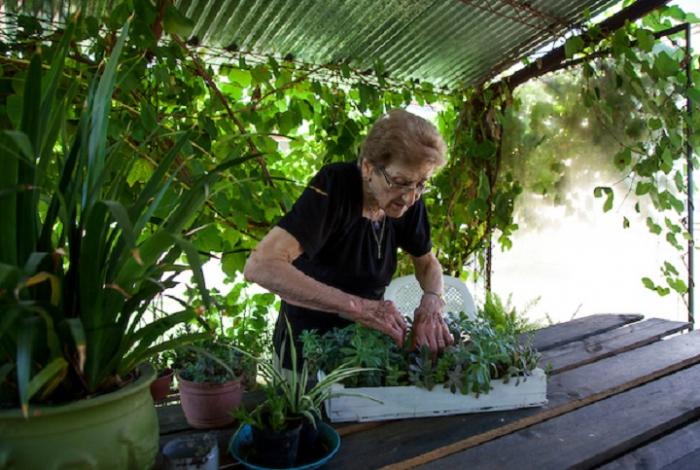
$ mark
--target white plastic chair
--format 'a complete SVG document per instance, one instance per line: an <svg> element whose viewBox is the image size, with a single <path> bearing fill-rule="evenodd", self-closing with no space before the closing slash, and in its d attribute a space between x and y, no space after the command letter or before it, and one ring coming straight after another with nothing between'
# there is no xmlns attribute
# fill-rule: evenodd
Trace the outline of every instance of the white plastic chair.
<svg viewBox="0 0 700 470"><path fill-rule="evenodd" d="M404 315L412 318L415 309L419 306L423 291L414 275L410 275L394 278L386 289L384 296L384 300L391 300L399 311ZM476 308L472 297L465 283L459 279L451 276L443 275L445 308L444 306L444 312L453 312L455 313L464 312L471 318L476 318Z"/></svg>

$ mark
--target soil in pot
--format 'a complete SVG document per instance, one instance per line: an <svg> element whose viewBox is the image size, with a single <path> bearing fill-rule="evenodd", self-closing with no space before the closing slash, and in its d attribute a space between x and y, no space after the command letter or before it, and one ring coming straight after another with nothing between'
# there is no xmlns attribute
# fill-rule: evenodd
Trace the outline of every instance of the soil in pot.
<svg viewBox="0 0 700 470"><path fill-rule="evenodd" d="M170 392L173 380L174 375L174 371L171 369L167 369L159 374L157 378L151 383L150 389L154 402L160 402L166 399Z"/></svg>
<svg viewBox="0 0 700 470"><path fill-rule="evenodd" d="M187 421L193 428L204 429L220 427L233 423L235 419L231 412L240 406L244 388L240 379L226 382L221 384L189 382L178 375L181 405Z"/></svg>
<svg viewBox="0 0 700 470"><path fill-rule="evenodd" d="M301 422L284 431L276 432L269 429L259 429L254 426L252 430L253 438L253 445L248 456L251 463L266 467L277 468L288 468L293 466L297 459L297 455L299 446L299 439L302 426Z"/></svg>

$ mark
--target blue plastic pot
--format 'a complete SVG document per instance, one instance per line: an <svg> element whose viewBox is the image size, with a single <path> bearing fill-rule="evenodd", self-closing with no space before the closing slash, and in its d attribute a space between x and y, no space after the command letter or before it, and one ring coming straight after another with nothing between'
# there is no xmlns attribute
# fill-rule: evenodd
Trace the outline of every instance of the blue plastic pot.
<svg viewBox="0 0 700 470"><path fill-rule="evenodd" d="M327 449L311 461L304 461L305 449L300 449L299 456L301 460L297 460L296 465L287 468L295 470L310 470L318 468L329 462L337 453L340 447L340 437L334 428L324 422L319 422L317 444L320 449ZM253 433L250 425L244 425L232 438L229 445L229 453L241 463L244 467L254 470L272 470L271 468L257 465L248 461L248 454L253 445ZM273 452L274 448L269 450Z"/></svg>

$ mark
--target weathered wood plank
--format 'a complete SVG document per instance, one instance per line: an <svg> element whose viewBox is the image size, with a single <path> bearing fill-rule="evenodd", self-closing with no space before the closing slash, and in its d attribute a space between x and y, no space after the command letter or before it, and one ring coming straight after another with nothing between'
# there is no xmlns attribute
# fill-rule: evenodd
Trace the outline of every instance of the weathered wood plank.
<svg viewBox="0 0 700 470"><path fill-rule="evenodd" d="M559 373L607 357L640 347L655 342L666 336L688 329L689 323L652 318L599 334L561 346L543 351L540 363L540 368L551 367L551 374Z"/></svg>
<svg viewBox="0 0 700 470"><path fill-rule="evenodd" d="M691 459L698 457L697 453L700 452L700 422L696 421L644 446L637 449L602 466L598 470L620 470L632 468L659 469L677 464L684 460ZM700 468L700 460L695 460L694 469Z"/></svg>
<svg viewBox="0 0 700 470"><path fill-rule="evenodd" d="M694 450L694 451L664 467L663 466L663 470L698 470L700 467L700 450Z"/></svg>
<svg viewBox="0 0 700 470"><path fill-rule="evenodd" d="M593 363L551 377L548 386L549 403L546 407L502 412L419 419L388 423L380 427L344 437L340 452L333 465L338 468L353 468L356 463L356 455L365 455L367 469L400 462L397 468L407 468L460 451L564 413L663 376L700 361L700 332L694 332L686 335L682 335Z"/></svg>
<svg viewBox="0 0 700 470"><path fill-rule="evenodd" d="M553 325L536 331L533 340L533 346L540 351L542 351L556 347L594 335L618 328L624 325L641 320L644 316L637 314L596 314Z"/></svg>
<svg viewBox="0 0 700 470"><path fill-rule="evenodd" d="M428 464L421 468L440 469L469 468L500 469L517 462L518 469L592 468L682 424L695 420L700 416L700 398L695 385L700 382L700 366L694 366L658 380L560 416L485 444Z"/></svg>

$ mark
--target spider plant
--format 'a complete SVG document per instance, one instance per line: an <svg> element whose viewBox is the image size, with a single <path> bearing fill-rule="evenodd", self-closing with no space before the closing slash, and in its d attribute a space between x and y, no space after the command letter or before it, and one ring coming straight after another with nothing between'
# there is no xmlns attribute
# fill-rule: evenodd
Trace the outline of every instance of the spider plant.
<svg viewBox="0 0 700 470"><path fill-rule="evenodd" d="M266 428L279 433L290 425L304 419L315 427L316 421L321 415L321 407L324 401L339 393L333 392L332 386L352 376L377 369L342 365L321 378L317 383L311 384L309 364L305 361L299 370L296 348L290 347L291 370L283 370L280 357L284 357L286 340L279 356L273 354L270 360L257 359L258 372L264 383L261 387L267 399L250 412L241 409L236 413L242 424L249 423L259 429ZM376 401L375 399L362 394L348 393L340 393L344 395L360 396ZM291 327L287 321L288 340L292 341ZM241 351L245 356L250 354Z"/></svg>
<svg viewBox="0 0 700 470"><path fill-rule="evenodd" d="M62 74L77 22L71 20L51 64L44 66L40 51L32 56L25 81L20 126L0 132L0 348L0 407L20 406L26 417L30 403L62 403L113 390L130 378L138 364L159 352L203 336L187 335L158 343L158 339L173 326L197 317L185 303L180 311L147 323L144 314L151 300L176 284L175 275L190 268L204 299L208 299L197 251L184 234L193 230L196 217L220 171L249 159L245 156L227 161L186 187L176 181L178 155L182 156L190 132L180 132L170 150L162 157L139 194L134 194L122 183L132 163L124 157L124 143L108 136L110 109L129 23L125 24L110 54L90 83L76 129L67 112L79 94L78 80L67 81ZM160 206L167 192L176 196L166 215ZM177 262L184 256L189 266Z"/></svg>

